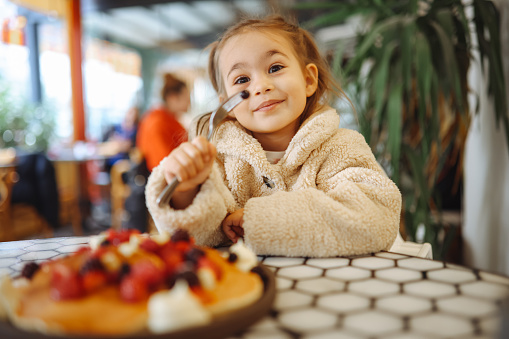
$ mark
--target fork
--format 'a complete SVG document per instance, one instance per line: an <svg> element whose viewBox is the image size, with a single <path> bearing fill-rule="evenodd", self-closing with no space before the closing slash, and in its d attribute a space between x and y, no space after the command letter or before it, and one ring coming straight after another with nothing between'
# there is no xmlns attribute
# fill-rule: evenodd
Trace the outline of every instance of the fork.
<svg viewBox="0 0 509 339"><path fill-rule="evenodd" d="M244 100L249 97L249 92L245 90L233 95L225 102L215 111L210 116L208 133L207 138L209 142L216 128L219 124L228 114L232 110L239 104ZM180 183L177 177L174 177L168 185L162 191L157 198L156 202L160 208L168 204L176 188Z"/></svg>

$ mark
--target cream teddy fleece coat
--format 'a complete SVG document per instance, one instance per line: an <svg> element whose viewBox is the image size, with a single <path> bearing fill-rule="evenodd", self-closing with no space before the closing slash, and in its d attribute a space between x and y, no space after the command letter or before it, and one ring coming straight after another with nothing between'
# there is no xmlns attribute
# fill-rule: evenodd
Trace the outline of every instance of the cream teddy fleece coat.
<svg viewBox="0 0 509 339"><path fill-rule="evenodd" d="M340 118L334 109L327 108L314 114L305 121L290 143L283 158L276 164L269 163L259 142L254 138L236 121L225 122L218 129L215 138L218 155L210 176L202 185L192 204L183 210L173 210L170 205L159 208L156 203L156 198L166 184L161 165L156 167L149 178L146 189L147 205L159 231L173 232L177 228L187 229L199 245L214 246L228 242L221 229L221 223L228 213L244 207L244 242L259 255L303 256L318 257L352 255L388 250L398 234L401 204L401 195L397 187L383 172L362 135L352 130L338 128Z"/></svg>

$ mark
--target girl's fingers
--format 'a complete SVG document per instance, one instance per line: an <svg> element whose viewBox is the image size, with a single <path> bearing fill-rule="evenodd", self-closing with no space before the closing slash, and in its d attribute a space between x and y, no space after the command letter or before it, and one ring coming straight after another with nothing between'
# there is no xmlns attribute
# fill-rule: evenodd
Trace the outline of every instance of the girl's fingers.
<svg viewBox="0 0 509 339"><path fill-rule="evenodd" d="M196 170L194 166L193 160L183 151L179 150L173 155L173 159L176 165L174 169L176 175L179 179L179 181L183 181L187 180L195 175L196 175Z"/></svg>
<svg viewBox="0 0 509 339"><path fill-rule="evenodd" d="M194 139L193 139L192 143L202 155L204 163L208 163L209 162L212 156L211 151L210 153L209 145L212 145L203 136L199 136Z"/></svg>
<svg viewBox="0 0 509 339"><path fill-rule="evenodd" d="M217 152L215 146L207 141L205 138L200 136L196 138L191 142L185 142L175 149L166 160L164 165L165 177L168 183L176 176L181 184L178 188L183 190L191 188L202 183L208 176L215 158Z"/></svg>
<svg viewBox="0 0 509 339"><path fill-rule="evenodd" d="M230 240L235 243L237 240L238 239L235 233L236 232L233 232L229 227L227 235Z"/></svg>
<svg viewBox="0 0 509 339"><path fill-rule="evenodd" d="M202 170L204 166L204 161L203 156L199 149L195 146L192 144L187 143L182 147L182 151L186 154L188 158L187 160L192 162L186 165L190 166L194 166L195 173L196 172L198 172Z"/></svg>
<svg viewBox="0 0 509 339"><path fill-rule="evenodd" d="M231 227L233 232L234 232L237 237L243 237L244 235L244 229L240 226L235 226L235 225Z"/></svg>
<svg viewBox="0 0 509 339"><path fill-rule="evenodd" d="M223 224L222 229L223 227L223 231L228 238L233 242L236 242L236 238L237 238L235 233L229 225L227 225Z"/></svg>
<svg viewBox="0 0 509 339"><path fill-rule="evenodd" d="M209 161L213 162L215 159L217 154L217 150L214 144L210 143L208 143L208 151L210 155L210 157Z"/></svg>

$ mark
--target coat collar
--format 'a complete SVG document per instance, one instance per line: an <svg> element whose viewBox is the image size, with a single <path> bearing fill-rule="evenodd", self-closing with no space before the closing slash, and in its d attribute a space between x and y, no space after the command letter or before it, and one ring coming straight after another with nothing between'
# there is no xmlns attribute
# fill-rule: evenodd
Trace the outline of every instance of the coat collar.
<svg viewBox="0 0 509 339"><path fill-rule="evenodd" d="M271 165L267 160L261 144L236 121L228 121L220 125L217 131L216 137L218 153L223 154L228 158L232 157L250 163L254 168L267 169L271 166L280 166L290 171L302 165L313 151L331 137L338 128L339 124L339 117L336 111L328 106L311 115L303 124L291 141L287 149L283 158L279 161L277 165Z"/></svg>

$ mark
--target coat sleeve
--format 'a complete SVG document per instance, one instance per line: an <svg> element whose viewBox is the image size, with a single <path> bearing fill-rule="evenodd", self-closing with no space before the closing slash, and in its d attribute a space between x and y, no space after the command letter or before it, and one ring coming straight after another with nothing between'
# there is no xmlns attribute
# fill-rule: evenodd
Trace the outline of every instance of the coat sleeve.
<svg viewBox="0 0 509 339"><path fill-rule="evenodd" d="M280 191L268 196L249 199L244 208L244 221L245 241L257 254L318 257L344 255L352 255L375 252L389 249L398 234L401 205L401 195L397 187L385 174L376 161L368 146L360 135L356 135L349 142L349 147L332 148L324 151L328 152L316 177L316 186L289 192Z"/></svg>
<svg viewBox="0 0 509 339"><path fill-rule="evenodd" d="M195 239L198 244L206 246L216 246L225 242L226 238L220 228L220 224L228 212L233 212L236 208L236 204L231 194L223 183L218 168L215 164L210 176L201 186L200 190L190 206L182 210L175 210L170 205L159 207L155 200L166 184L161 164L154 169L148 180L145 192L147 206L158 230L172 233L178 228L186 229Z"/></svg>

